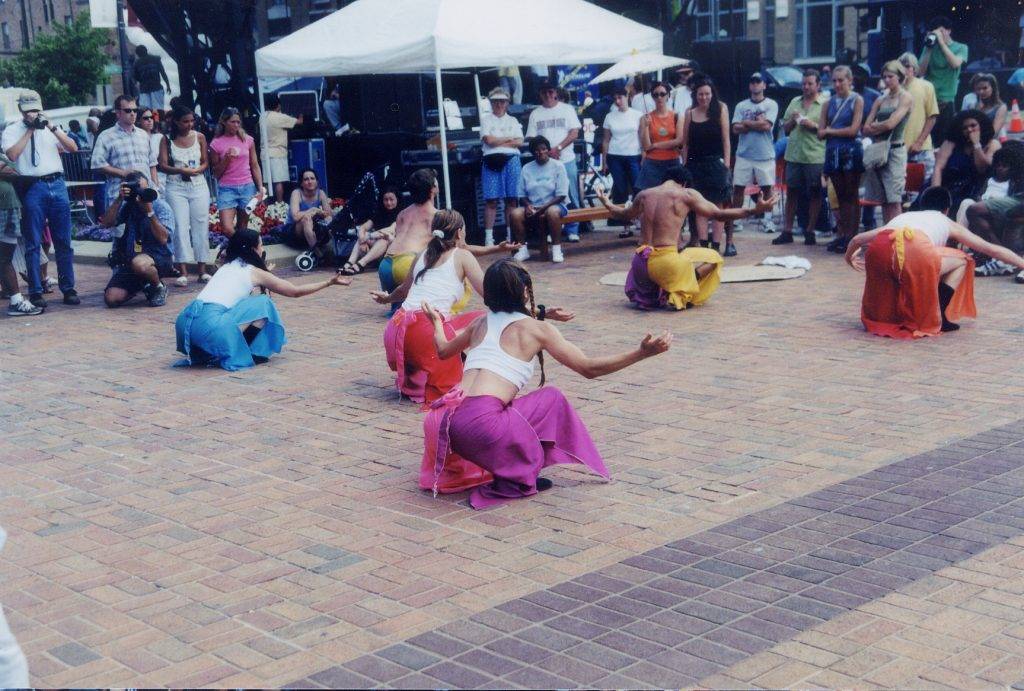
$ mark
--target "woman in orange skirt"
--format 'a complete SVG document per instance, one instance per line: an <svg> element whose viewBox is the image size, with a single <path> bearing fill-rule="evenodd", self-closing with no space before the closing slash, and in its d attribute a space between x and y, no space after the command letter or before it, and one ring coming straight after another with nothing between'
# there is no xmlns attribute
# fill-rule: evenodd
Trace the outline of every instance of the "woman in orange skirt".
<svg viewBox="0 0 1024 691"><path fill-rule="evenodd" d="M1004 247L989 243L947 217L951 201L949 192L942 188L931 188L922 195L921 208L925 210L898 215L882 228L854 236L847 249L846 260L854 269L867 272L862 303L862 321L867 331L876 335L897 338L919 338L959 329L958 318L976 316L973 291L974 259L960 250L946 246L949 240L1024 269L1024 259Z"/></svg>

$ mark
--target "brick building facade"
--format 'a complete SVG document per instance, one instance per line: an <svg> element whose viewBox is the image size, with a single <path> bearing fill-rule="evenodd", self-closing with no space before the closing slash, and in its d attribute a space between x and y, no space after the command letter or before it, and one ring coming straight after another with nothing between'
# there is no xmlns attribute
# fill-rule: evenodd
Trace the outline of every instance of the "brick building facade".
<svg viewBox="0 0 1024 691"><path fill-rule="evenodd" d="M89 0L4 0L0 5L0 58L12 57L34 42L36 36L49 32L56 24L69 25L81 12L89 10Z"/></svg>

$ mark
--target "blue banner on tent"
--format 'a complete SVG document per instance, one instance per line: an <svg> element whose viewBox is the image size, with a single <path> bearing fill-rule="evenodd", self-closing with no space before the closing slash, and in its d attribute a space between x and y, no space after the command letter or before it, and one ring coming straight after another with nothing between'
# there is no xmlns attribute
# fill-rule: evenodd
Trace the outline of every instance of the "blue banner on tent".
<svg viewBox="0 0 1024 691"><path fill-rule="evenodd" d="M586 65L571 65L555 66L556 78L559 85L567 89L581 89L586 88L589 81L598 75L600 71L596 65L584 64Z"/></svg>

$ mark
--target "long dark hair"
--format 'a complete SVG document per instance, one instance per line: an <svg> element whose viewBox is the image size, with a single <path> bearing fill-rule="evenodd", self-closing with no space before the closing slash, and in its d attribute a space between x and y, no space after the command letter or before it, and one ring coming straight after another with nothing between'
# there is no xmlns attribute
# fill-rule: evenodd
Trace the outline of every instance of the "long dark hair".
<svg viewBox="0 0 1024 691"><path fill-rule="evenodd" d="M502 259L491 265L485 273L483 284L484 290L484 303L493 312L517 312L536 318L537 311L531 276L523 266L511 259ZM543 350L537 354L541 372L540 386L544 386L546 379L544 365Z"/></svg>
<svg viewBox="0 0 1024 691"><path fill-rule="evenodd" d="M983 108L986 109L997 108L1005 104L1000 97L999 86L998 82L994 75L987 73L979 73L974 75L970 81L970 89L973 92L977 84L983 82L989 84L992 94L990 103L982 102L979 97L978 101L979 110Z"/></svg>
<svg viewBox="0 0 1024 691"><path fill-rule="evenodd" d="M982 110L971 109L962 111L955 115L948 128L946 138L954 143L957 148L968 147L968 140L962 131L965 122L971 118L978 122L980 130L980 142L983 147L987 146L995 136L992 120Z"/></svg>
<svg viewBox="0 0 1024 691"><path fill-rule="evenodd" d="M458 233L465 225L464 219L459 211L447 209L442 209L435 213L431 225L432 237L423 255L424 263L424 268L419 271L414 278L414 282L418 282L428 270L434 267L441 255L446 251L454 247L458 237Z"/></svg>
<svg viewBox="0 0 1024 691"><path fill-rule="evenodd" d="M168 137L172 140L176 139L180 134L178 122L187 115L193 115L194 121L197 119L193 111L190 107L178 103L174 105L169 118L168 129ZM194 123L193 125L193 131L196 131Z"/></svg>
<svg viewBox="0 0 1024 691"><path fill-rule="evenodd" d="M705 77L693 85L692 91L694 102L696 102L696 93L701 87L706 86L710 88L712 94L712 98L708 106L708 120L714 122L718 122L721 116L721 102L719 99L717 89L713 81L710 77Z"/></svg>
<svg viewBox="0 0 1024 691"><path fill-rule="evenodd" d="M257 253L256 248L260 242L260 236L256 231L242 229L237 231L230 237L224 251L224 262L228 263L236 259L240 259L247 264L263 270L268 270L263 257Z"/></svg>

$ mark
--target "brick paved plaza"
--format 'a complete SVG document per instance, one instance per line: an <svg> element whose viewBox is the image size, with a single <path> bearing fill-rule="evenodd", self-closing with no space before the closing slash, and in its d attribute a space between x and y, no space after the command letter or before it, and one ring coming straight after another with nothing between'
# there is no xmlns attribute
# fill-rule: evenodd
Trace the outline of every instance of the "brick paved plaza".
<svg viewBox="0 0 1024 691"><path fill-rule="evenodd" d="M554 490L492 511L473 512L462 495L433 497L417 489L422 419L415 405L397 399L381 345L385 313L368 298L375 276L298 301L277 300L291 343L269 365L242 372L174 369L173 319L196 290L173 289L166 308L100 308L106 267L80 267L81 308L52 307L42 318L1 320L0 522L10 535L0 562L0 602L29 659L32 682L38 686L397 687L828 687L999 688L1024 685L1024 381L1022 287L1003 277L977 280L980 318L955 334L914 343L868 337L859 325L860 276L821 248L792 247L815 265L801 280L724 285L707 306L683 313L642 313L629 309L621 289L597 284L602 274L627 268L629 246L606 240L604 250L569 253L565 266L532 262L539 301L578 312L563 332L590 353L632 348L645 331L672 329L677 339L668 355L590 382L548 360L548 378L577 405L614 475L610 484L571 467L553 469ZM781 252L750 232L738 236L742 264Z"/></svg>

